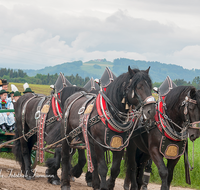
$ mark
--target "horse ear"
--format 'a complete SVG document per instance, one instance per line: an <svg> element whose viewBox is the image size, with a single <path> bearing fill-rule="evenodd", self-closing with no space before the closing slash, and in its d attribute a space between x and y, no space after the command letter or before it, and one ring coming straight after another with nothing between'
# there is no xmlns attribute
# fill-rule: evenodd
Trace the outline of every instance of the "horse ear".
<svg viewBox="0 0 200 190"><path fill-rule="evenodd" d="M135 73L130 67L129 65L128 67L128 71L131 76L135 74Z"/></svg>
<svg viewBox="0 0 200 190"><path fill-rule="evenodd" d="M148 74L149 74L150 66L149 67L147 70L144 71Z"/></svg>
<svg viewBox="0 0 200 190"><path fill-rule="evenodd" d="M190 97L193 98L194 98L194 97L196 93L196 88L192 88L190 91Z"/></svg>

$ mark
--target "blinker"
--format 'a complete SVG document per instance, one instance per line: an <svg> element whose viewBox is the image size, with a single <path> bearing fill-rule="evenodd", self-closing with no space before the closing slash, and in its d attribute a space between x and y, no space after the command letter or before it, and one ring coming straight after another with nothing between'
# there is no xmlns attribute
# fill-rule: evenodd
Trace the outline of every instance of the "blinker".
<svg viewBox="0 0 200 190"><path fill-rule="evenodd" d="M152 96L145 101L148 102L156 101L154 97Z"/></svg>

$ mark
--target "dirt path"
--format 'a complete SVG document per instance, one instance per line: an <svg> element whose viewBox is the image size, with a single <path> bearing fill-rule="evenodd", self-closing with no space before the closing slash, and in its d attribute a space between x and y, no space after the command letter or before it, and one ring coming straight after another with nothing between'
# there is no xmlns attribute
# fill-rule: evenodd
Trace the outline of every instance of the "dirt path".
<svg viewBox="0 0 200 190"><path fill-rule="evenodd" d="M45 173L46 167L38 166L36 168L36 176L35 180L29 181L26 180L22 177L20 177L20 165L13 160L12 160L0 158L0 190L52 190L60 190L60 186L54 186L48 183L47 182L47 178L46 180ZM88 187L87 186L85 180L84 174L79 178L74 180L76 181L71 183L71 190L92 190L92 188ZM115 190L123 190L123 180L121 179L117 179L116 183ZM148 185L149 190L158 190L160 189L160 185L154 184L149 184L149 187ZM171 189L169 190L191 190L193 189L176 187L171 187ZM60 178L61 170L58 171L58 172ZM18 175L19 177L15 176Z"/></svg>

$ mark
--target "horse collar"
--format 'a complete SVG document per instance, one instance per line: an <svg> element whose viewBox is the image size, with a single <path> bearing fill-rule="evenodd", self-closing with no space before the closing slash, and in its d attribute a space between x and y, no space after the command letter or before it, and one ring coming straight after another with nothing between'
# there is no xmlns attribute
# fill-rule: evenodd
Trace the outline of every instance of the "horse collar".
<svg viewBox="0 0 200 190"><path fill-rule="evenodd" d="M115 112L117 114L122 115L120 116L125 117L125 114L128 119L128 121L123 123L119 122L120 121L115 120L108 109L107 103L109 103L116 112L117 107L116 109L114 105L112 105L112 102L108 102L107 99L107 98L103 93L99 93L98 97L97 95L96 104L97 110L102 122L105 124L107 123L108 127L112 130L119 133L122 133L129 130L133 125L133 113L129 113L127 114L119 112L119 109L117 113Z"/></svg>

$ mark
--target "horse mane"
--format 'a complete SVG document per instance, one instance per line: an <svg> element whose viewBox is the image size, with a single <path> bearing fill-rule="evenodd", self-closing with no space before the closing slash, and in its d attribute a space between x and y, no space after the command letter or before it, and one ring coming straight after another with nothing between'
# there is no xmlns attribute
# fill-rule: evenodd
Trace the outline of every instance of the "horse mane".
<svg viewBox="0 0 200 190"><path fill-rule="evenodd" d="M143 70L136 69L132 69L133 73L134 74L130 74L129 72L124 73L119 76L108 86L106 90L106 94L111 101L116 105L118 105L118 107L120 107L122 106L121 101L123 97L125 88L129 83L130 81L130 79L132 79L131 88L134 89L135 89L137 85L141 80L145 80L148 84L151 89L152 89L152 82L148 73Z"/></svg>
<svg viewBox="0 0 200 190"><path fill-rule="evenodd" d="M67 87L64 87L62 91L61 100L61 107L63 107L66 99L72 95L73 94L80 91L84 91L87 92L84 88L75 86L71 86Z"/></svg>
<svg viewBox="0 0 200 190"><path fill-rule="evenodd" d="M179 97L183 94L186 94L187 96L187 92L189 92L192 88L196 88L193 86L179 86L173 89L167 94L166 99L167 108L169 109L173 109L177 106L181 106L179 105L180 103L180 98L173 98L175 97ZM195 94L199 97L195 100L197 100L199 107L200 105L200 91L197 95L197 93Z"/></svg>
<svg viewBox="0 0 200 190"><path fill-rule="evenodd" d="M200 90L197 90L196 93L196 99L198 107L199 109L200 107Z"/></svg>

